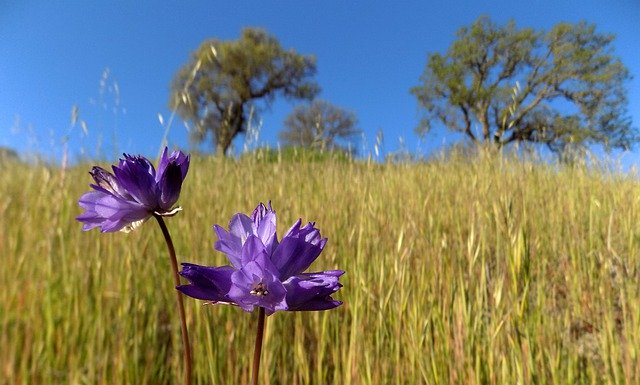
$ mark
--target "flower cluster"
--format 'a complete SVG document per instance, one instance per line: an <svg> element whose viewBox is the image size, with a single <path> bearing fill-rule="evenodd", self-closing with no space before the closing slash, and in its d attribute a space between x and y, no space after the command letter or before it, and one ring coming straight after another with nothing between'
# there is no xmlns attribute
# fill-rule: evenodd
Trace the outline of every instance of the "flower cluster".
<svg viewBox="0 0 640 385"><path fill-rule="evenodd" d="M95 184L90 185L93 190L81 196L78 203L85 211L75 219L83 223L84 231L99 227L102 232L130 231L152 216L156 218L166 241L174 277L184 353L184 385L191 384L191 352L185 313L181 293L199 299L215 303L234 304L251 313L255 307L260 308L258 319L252 376L252 383L257 385L265 317L277 311L317 311L331 309L343 304L331 296L343 286L338 281L345 271L333 270L311 273L304 273L322 251L327 241L312 222L301 227L302 221L298 220L279 241L276 232L276 216L271 206L260 203L250 217L241 213L234 215L230 221L228 230L216 225L214 227L219 239L215 244L215 249L224 253L230 261L230 266L212 267L183 263L183 270L179 273L175 249L163 217L173 215L181 209L175 206L190 164L190 157L179 151L169 154L166 147L161 156L157 171L149 160L141 156L124 155L117 165L112 166L113 173L95 165L90 172ZM183 276L191 283L181 286L179 274Z"/></svg>
<svg viewBox="0 0 640 385"><path fill-rule="evenodd" d="M180 208L173 208L179 197L182 185L189 167L190 157L179 151L174 151L169 155L166 146L160 160L157 172L149 160L141 156L133 156L125 154L117 166L112 166L113 174L98 166L94 166L90 173L96 183L90 186L95 190L84 194L79 201L79 205L86 211L75 219L84 223L83 228L86 231L99 226L102 232L129 231L153 215L169 216L175 214Z"/></svg>
<svg viewBox="0 0 640 385"><path fill-rule="evenodd" d="M278 311L313 311L331 309L343 304L330 296L341 288L339 277L345 272L341 270L332 270L313 273L303 273L319 255L328 240L323 238L313 222L302 227L300 218L286 233L279 242L276 232L276 216L269 202L268 208L261 202L250 217L241 213L234 215L230 221L228 231L218 225L214 226L219 239L215 244L215 249L224 253L230 261L231 266L212 267L184 263L181 273L191 284L176 287L183 293L194 298L214 302L234 304L249 312L256 307L263 307L268 315Z"/></svg>

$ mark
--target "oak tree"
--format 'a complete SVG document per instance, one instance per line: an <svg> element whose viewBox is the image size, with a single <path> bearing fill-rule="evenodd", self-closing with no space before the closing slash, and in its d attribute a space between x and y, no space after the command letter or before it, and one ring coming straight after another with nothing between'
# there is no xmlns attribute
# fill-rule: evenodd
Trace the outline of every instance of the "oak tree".
<svg viewBox="0 0 640 385"><path fill-rule="evenodd" d="M203 42L190 59L177 73L171 85L170 108L175 109L182 118L191 125L192 138L198 141L204 141L211 133L217 153L226 154L237 134L245 133L251 117L256 118L261 107L269 106L276 96L283 96L290 99L311 99L319 92L319 87L311 78L316 73L315 57L302 55L291 49L287 50L282 47L277 39L261 29L245 28L238 40L226 41L213 39Z"/></svg>
<svg viewBox="0 0 640 385"><path fill-rule="evenodd" d="M499 147L515 142L531 142L544 144L556 152L568 147L582 147L592 144L601 144L606 148L629 148L638 138L626 111L627 101L625 82L630 78L628 70L613 52L613 36L596 32L596 26L582 22L576 24L560 23L547 32L537 31L531 28L518 29L513 21L500 27L484 16L468 27L461 28L446 54L434 53L430 55L419 85L411 89L425 113L417 132L423 134L437 121L449 129L465 134L472 142L490 144Z"/></svg>

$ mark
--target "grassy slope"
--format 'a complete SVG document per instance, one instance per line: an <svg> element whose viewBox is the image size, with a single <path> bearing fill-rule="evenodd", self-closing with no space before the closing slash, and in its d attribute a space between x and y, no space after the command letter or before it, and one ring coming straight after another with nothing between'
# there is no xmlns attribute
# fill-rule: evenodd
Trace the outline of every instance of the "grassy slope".
<svg viewBox="0 0 640 385"><path fill-rule="evenodd" d="M199 159L193 162L180 202L185 211L168 220L181 261L215 265L225 263L225 257L213 250L213 223L225 224L236 211L250 212L259 201L271 200L278 214L280 236L298 217L315 221L330 242L312 269L340 268L347 271L339 297L346 304L334 311L314 313L280 313L268 319L263 362L263 384L513 384L640 383L640 293L638 289L640 244L640 197L637 182L577 169L552 170L545 166L506 161L448 162L414 166L372 165L328 162L303 164ZM171 384L181 377L180 341L169 262L158 227L151 221L132 234L83 233L74 217L80 213L76 199L87 190L90 179L87 166L66 171L4 166L0 176L0 283L0 383L22 384ZM189 298L186 302L194 353L196 383L241 384L248 380L253 339L254 316L232 307L208 306Z"/></svg>

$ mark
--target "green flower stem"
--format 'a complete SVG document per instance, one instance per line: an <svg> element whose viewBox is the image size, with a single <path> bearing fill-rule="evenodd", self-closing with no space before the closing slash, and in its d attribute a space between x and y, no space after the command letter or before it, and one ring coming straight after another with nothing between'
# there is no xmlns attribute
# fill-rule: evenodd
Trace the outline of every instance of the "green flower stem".
<svg viewBox="0 0 640 385"><path fill-rule="evenodd" d="M257 385L258 383L259 370L260 366L260 361L264 331L265 323L265 310L262 306L259 309L257 330L256 337L253 362L252 379L252 385Z"/></svg>
<svg viewBox="0 0 640 385"><path fill-rule="evenodd" d="M184 377L184 385L191 385L192 369L191 349L189 341L186 319L182 295L178 290L175 290L177 299L179 315L180 315L181 331L184 350L184 364L185 368ZM175 286L180 285L180 277L178 271L178 266L174 246L170 234L162 216L158 215L153 215L157 220L165 239L170 257Z"/></svg>

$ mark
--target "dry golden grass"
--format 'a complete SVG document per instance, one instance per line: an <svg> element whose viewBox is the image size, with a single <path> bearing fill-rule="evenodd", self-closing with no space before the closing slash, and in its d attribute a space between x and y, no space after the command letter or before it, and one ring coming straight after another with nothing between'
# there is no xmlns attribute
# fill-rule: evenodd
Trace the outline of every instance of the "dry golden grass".
<svg viewBox="0 0 640 385"><path fill-rule="evenodd" d="M346 303L334 311L310 313L280 313L268 318L261 376L264 384L640 384L640 256L640 191L635 179L578 168L564 168L500 159L451 160L414 165L388 165L342 162L262 163L249 159L238 161L206 158L193 160L180 201L185 211L167 221L181 261L214 265L226 263L223 255L214 251L212 224L225 224L236 211L250 212L258 202L271 200L278 214L280 236L298 217L315 222L330 242L312 269L338 268L346 270L343 289L336 295ZM181 347L169 263L159 229L151 220L132 234L83 233L74 218L81 212L76 201L89 185L88 165L64 171L51 168L5 165L0 176L0 254L2 258L0 302L0 384L173 384L181 377ZM196 384L247 384L254 336L254 316L235 308L205 305L187 298L187 315L194 352Z"/></svg>

